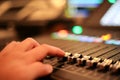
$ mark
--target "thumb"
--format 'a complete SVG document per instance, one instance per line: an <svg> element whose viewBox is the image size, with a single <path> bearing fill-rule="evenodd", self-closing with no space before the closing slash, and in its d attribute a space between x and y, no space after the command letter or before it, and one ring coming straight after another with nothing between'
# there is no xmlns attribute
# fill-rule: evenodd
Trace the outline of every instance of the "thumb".
<svg viewBox="0 0 120 80"><path fill-rule="evenodd" d="M31 75L34 79L38 77L42 77L47 75L51 73L52 73L53 69L51 65L47 64L39 63L41 62L35 62L37 63L33 63L30 67L30 69Z"/></svg>

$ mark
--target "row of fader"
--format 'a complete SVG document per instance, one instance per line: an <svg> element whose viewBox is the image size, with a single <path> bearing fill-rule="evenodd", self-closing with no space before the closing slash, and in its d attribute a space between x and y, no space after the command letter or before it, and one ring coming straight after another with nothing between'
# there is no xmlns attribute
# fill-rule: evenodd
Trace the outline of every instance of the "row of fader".
<svg viewBox="0 0 120 80"><path fill-rule="evenodd" d="M84 56L81 54L76 53L74 54L67 52L66 52L64 57L60 59L59 58L59 62L67 62L69 64L76 64L76 66L86 66L90 68L97 68L99 70L105 70L109 71L114 72L114 73L119 71L120 69L120 61L113 62L113 60L109 59L103 59L94 57L96 58L94 58L90 56Z"/></svg>

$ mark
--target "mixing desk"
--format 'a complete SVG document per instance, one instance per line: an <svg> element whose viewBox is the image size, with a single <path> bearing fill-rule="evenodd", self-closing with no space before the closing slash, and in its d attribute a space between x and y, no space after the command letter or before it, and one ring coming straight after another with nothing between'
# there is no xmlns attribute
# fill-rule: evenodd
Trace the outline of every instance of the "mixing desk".
<svg viewBox="0 0 120 80"><path fill-rule="evenodd" d="M1 28L4 32L4 28L6 34L1 34L0 32L0 51L10 42L13 40L21 40L25 38L30 37L34 38L41 44L47 44L55 46L60 48L65 51L65 56L60 58L52 56L47 56L43 61L43 63L47 63L52 65L54 69L52 73L49 75L42 78L38 78L37 80L120 80L120 0L0 0L0 30ZM48 36L51 32L53 36Z"/></svg>
<svg viewBox="0 0 120 80"><path fill-rule="evenodd" d="M54 68L54 70L52 74L48 77L43 78L43 80L120 80L120 47L116 45L112 45L101 43L92 43L69 40L55 39L54 39L47 36L43 36L35 39L42 44L42 43L46 43L60 48L64 50L66 52L64 57L60 58L55 57L51 56L47 56L45 60L44 59L44 63L48 63L51 64Z"/></svg>

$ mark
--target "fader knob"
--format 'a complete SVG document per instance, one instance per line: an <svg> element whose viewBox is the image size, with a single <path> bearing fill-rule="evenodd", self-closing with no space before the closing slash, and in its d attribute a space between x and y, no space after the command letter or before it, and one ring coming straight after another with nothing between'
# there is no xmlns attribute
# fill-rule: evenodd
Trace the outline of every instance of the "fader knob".
<svg viewBox="0 0 120 80"><path fill-rule="evenodd" d="M87 61L92 60L92 57L90 56L84 56L82 59L82 65L86 65Z"/></svg>
<svg viewBox="0 0 120 80"><path fill-rule="evenodd" d="M82 61L81 58L77 58L77 66L81 65Z"/></svg>
<svg viewBox="0 0 120 80"><path fill-rule="evenodd" d="M113 61L109 59L105 59L103 62L99 63L98 64L98 69L101 70L109 70L109 68L112 62Z"/></svg>
<svg viewBox="0 0 120 80"><path fill-rule="evenodd" d="M89 67L96 67L98 62L102 61L101 60L100 58L94 58L91 60L87 60L86 65Z"/></svg>
<svg viewBox="0 0 120 80"><path fill-rule="evenodd" d="M111 72L113 72L114 73L119 71L120 69L120 61L118 61L114 64L111 64L110 67Z"/></svg>
<svg viewBox="0 0 120 80"><path fill-rule="evenodd" d="M82 55L80 54L76 53L72 56L68 56L68 63L73 64L75 64L77 62L77 58L78 58Z"/></svg>
<svg viewBox="0 0 120 80"><path fill-rule="evenodd" d="M84 56L81 58L77 58L77 65L85 66L86 65L86 61L90 59L92 57L88 56Z"/></svg>
<svg viewBox="0 0 120 80"><path fill-rule="evenodd" d="M68 60L68 56L72 56L72 53L66 52L64 57L60 58L58 58L58 62L64 62Z"/></svg>

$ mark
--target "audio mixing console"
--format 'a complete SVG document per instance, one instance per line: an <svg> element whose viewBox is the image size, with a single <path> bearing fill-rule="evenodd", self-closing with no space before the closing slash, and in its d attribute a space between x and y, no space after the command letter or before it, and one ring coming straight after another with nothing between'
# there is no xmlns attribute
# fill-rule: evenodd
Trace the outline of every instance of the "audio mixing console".
<svg viewBox="0 0 120 80"><path fill-rule="evenodd" d="M115 45L111 45L100 43L91 43L68 40L54 39L53 39L49 37L44 37L46 36L37 38L35 39L42 44L42 43L46 43L52 45L53 45L62 49L66 52L64 57L60 58L51 56L47 56L45 60L44 58L44 63L46 63L51 64L54 68L54 70L52 74L48 77L43 78L42 80L120 80L120 47Z"/></svg>

